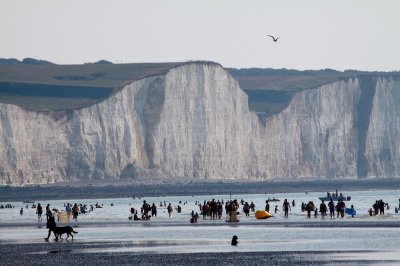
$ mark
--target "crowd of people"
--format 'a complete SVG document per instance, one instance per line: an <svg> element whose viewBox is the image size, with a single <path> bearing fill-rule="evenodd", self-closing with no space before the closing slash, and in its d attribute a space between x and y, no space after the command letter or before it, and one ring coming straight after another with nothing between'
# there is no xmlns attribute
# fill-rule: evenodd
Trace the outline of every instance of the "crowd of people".
<svg viewBox="0 0 400 266"><path fill-rule="evenodd" d="M376 200L375 202L369 210L369 214L370 216L383 215L385 214L385 209L389 210L390 208L388 203L385 203L381 198L380 200ZM399 200L399 209L400 207L400 198Z"/></svg>
<svg viewBox="0 0 400 266"><path fill-rule="evenodd" d="M1 204L0 206L0 210L1 209L7 208L5 209L9 208L13 208L16 207L11 204L4 204L6 205Z"/></svg>
<svg viewBox="0 0 400 266"><path fill-rule="evenodd" d="M196 201L195 204L198 208L198 213L193 209L188 220L192 223L197 223L200 214L204 220L222 220L225 212L225 220L228 222L239 222L239 214L248 217L257 210L254 203L250 201L240 200L235 199L226 201L222 200L210 199L212 200ZM305 213L307 218L316 217L320 217L325 220L327 217L331 219L344 218L346 213L354 217L356 212L354 206L347 207L344 199L338 199L335 201L331 199L326 202L322 199L318 207L313 201L301 203L301 212ZM64 203L64 208L61 212L66 215L68 221L78 221L78 216L91 212L96 208L103 208L104 205L97 203L93 205ZM158 206L154 203L149 204L145 199L139 208L130 207L130 211L129 220L149 220L158 215ZM39 203L30 206L26 205L26 208L32 208L36 209L37 220L41 222L45 213L47 222L52 215L59 222L59 209L50 209L49 203L45 208ZM274 212L275 216L282 211L283 218L288 218L293 209L296 205L295 200L289 201L288 199L284 199L280 206L274 204ZM380 199L375 201L367 212L371 216L380 216L385 215L385 210L389 210L389 204ZM174 212L181 213L182 209L181 205L186 205L188 202L181 202L177 205L173 205L165 202L160 202L159 207L171 218ZM269 200L266 200L265 211L272 213ZM24 215L24 208L20 208L19 212L21 216ZM394 207L397 214L400 207L400 198L399 201L399 207ZM7 204L2 208L12 208L11 204ZM276 199L271 202L280 202ZM112 202L110 206L115 206Z"/></svg>

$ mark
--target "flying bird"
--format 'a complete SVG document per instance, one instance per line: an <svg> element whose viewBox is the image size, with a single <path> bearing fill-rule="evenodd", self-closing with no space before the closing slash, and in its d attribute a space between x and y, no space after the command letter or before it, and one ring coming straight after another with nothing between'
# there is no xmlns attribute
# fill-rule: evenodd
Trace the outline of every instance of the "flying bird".
<svg viewBox="0 0 400 266"><path fill-rule="evenodd" d="M268 35L266 35L272 38L274 42L277 42L279 38L280 37L275 38L274 36Z"/></svg>

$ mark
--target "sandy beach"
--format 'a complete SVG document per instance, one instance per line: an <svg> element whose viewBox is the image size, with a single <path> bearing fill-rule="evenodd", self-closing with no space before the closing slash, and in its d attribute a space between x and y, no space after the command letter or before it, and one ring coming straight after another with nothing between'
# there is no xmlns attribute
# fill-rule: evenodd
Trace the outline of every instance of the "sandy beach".
<svg viewBox="0 0 400 266"><path fill-rule="evenodd" d="M45 228L23 225L11 227L1 225L0 232L0 253L2 265L89 265L208 265L212 263L218 265L258 265L262 264L273 265L398 265L400 261L400 252L393 247L399 243L387 244L385 249L381 247L383 237L377 236L376 241L381 243L378 248L361 244L353 245L364 241L371 236L362 237L366 231L377 230L379 234L385 236L399 233L399 227L393 228L386 228L379 224L371 223L366 229L354 234L358 240L342 239L347 233L339 234L343 229L330 226L322 240L318 241L318 237L310 235L309 240L305 237L315 230L316 226L323 227L319 221L314 223L304 223L302 227L294 226L289 234L285 233L288 229L284 224L269 224L255 227L247 225L229 226L214 225L210 228L202 226L177 228L168 225L156 226L110 224L106 226L102 224L80 224L73 229L79 232L75 236L75 240L56 241L52 239L46 243L42 237L48 232ZM235 247L230 246L230 237L234 231L239 235L239 245ZM182 237L170 239L179 229L182 233ZM337 237L336 243L323 247L322 242L331 243ZM4 237L4 232L15 237ZM343 246L345 241L350 241L349 246ZM345 231L354 233L354 227ZM256 232L257 238L252 234Z"/></svg>
<svg viewBox="0 0 400 266"><path fill-rule="evenodd" d="M48 244L9 245L1 251L2 261L2 265L201 265L210 265L210 263L217 265L307 265L398 265L400 260L393 257L379 259L382 254L375 252L374 256L378 257L378 259L370 259L371 251L353 252L274 252L257 252L243 253L239 252L217 253L204 253L170 254L99 253L84 253L80 252L83 246L86 248L87 244L74 244L53 246L49 248ZM27 250L34 252L26 253ZM364 260L363 257L369 257Z"/></svg>

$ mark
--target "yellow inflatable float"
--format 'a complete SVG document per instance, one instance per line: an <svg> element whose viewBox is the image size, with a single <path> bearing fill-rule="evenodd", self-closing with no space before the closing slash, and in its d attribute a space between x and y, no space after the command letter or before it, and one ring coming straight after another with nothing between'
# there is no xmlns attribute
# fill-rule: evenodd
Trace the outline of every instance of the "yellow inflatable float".
<svg viewBox="0 0 400 266"><path fill-rule="evenodd" d="M257 219L267 219L271 217L273 217L273 215L272 215L266 211L262 210L257 210L255 213L256 220Z"/></svg>

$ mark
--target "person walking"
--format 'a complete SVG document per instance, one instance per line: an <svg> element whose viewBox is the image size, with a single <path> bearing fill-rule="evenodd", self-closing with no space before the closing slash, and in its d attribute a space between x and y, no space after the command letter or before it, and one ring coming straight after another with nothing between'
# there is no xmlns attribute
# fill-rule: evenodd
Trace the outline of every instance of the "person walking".
<svg viewBox="0 0 400 266"><path fill-rule="evenodd" d="M58 239L58 237L54 231L54 229L56 226L55 218L51 210L48 210L46 213L47 221L46 226L48 229L48 234L47 238L43 238L47 241L48 241L52 231L53 231L53 233L56 238L57 241Z"/></svg>

